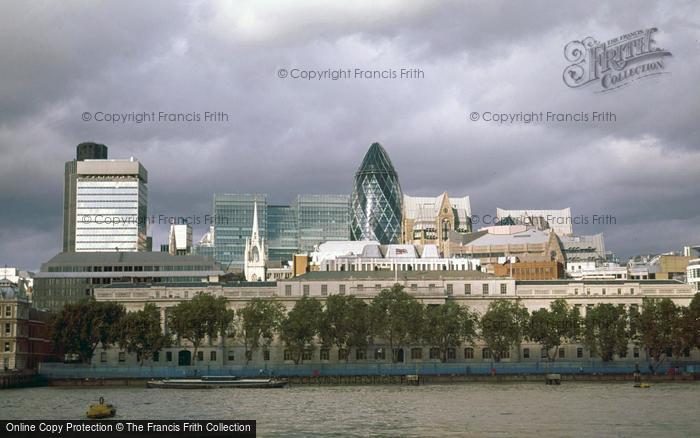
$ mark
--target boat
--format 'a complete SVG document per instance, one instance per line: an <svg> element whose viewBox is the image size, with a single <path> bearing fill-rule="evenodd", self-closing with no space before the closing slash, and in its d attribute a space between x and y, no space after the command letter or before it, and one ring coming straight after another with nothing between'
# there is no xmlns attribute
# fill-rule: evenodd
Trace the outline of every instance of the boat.
<svg viewBox="0 0 700 438"><path fill-rule="evenodd" d="M198 379L170 379L150 380L146 383L148 388L198 389L207 389L226 388L230 387L235 388L281 388L287 386L289 382L285 379L267 378L242 378L234 376L204 376Z"/></svg>
<svg viewBox="0 0 700 438"><path fill-rule="evenodd" d="M636 388L649 388L653 385L646 383L637 383L633 386Z"/></svg>
<svg viewBox="0 0 700 438"><path fill-rule="evenodd" d="M109 418L116 415L116 408L112 404L108 404L104 402L104 398L102 396L97 404L90 405L87 411L86 415L88 418L95 419Z"/></svg>

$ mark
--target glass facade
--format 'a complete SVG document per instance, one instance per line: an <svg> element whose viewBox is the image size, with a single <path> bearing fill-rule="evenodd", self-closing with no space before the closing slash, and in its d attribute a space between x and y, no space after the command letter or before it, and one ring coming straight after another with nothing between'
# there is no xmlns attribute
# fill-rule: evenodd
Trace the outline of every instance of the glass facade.
<svg viewBox="0 0 700 438"><path fill-rule="evenodd" d="M402 211L402 203L403 197L397 174L386 152L379 143L373 143L366 154L361 165L356 173L351 198L351 224L350 231L352 240L376 240L383 244L399 243L401 235Z"/></svg>
<svg viewBox="0 0 700 438"><path fill-rule="evenodd" d="M267 209L268 232L267 236L268 260L275 261L289 261L297 250L297 220L295 211L289 206L269 205Z"/></svg>
<svg viewBox="0 0 700 438"><path fill-rule="evenodd" d="M349 221L350 217L349 196L345 195L298 195L292 207L296 214L298 225L298 247L300 251L312 251L315 245L330 240L349 240Z"/></svg>
<svg viewBox="0 0 700 438"><path fill-rule="evenodd" d="M244 269L244 255L246 239L250 238L252 231L254 207L257 201L259 231L261 236L267 237L267 194L215 194L213 200L213 215L215 220L214 257L222 266L224 270L231 268Z"/></svg>

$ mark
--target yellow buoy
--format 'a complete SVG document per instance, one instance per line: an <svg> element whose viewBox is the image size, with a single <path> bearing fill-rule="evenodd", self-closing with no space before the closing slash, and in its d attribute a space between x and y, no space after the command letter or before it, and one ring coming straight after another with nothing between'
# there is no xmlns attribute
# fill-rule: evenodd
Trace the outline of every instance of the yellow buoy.
<svg viewBox="0 0 700 438"><path fill-rule="evenodd" d="M116 413L116 407L110 404L106 404L102 396L99 400L99 404L90 405L86 414L88 418L96 419L113 417Z"/></svg>

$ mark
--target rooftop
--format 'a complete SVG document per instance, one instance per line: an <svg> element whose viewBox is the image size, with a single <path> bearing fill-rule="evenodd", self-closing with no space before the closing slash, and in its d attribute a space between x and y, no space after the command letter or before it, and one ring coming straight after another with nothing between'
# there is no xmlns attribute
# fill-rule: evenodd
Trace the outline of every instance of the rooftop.
<svg viewBox="0 0 700 438"><path fill-rule="evenodd" d="M400 271L397 273L393 271L321 271L317 272L310 272L284 281L332 281L355 280L392 280L396 278L400 281L407 280L466 280L495 279L498 277L479 271Z"/></svg>
<svg viewBox="0 0 700 438"><path fill-rule="evenodd" d="M214 260L208 256L196 255L180 255L178 256L163 252L63 252L56 255L42 265L42 272L45 266L52 265L85 265L144 264L158 264L181 265L204 264L215 264Z"/></svg>

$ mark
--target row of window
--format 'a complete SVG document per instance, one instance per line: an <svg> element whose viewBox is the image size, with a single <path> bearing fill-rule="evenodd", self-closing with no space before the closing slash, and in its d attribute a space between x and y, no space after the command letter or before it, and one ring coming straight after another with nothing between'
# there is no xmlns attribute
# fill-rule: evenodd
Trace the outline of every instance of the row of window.
<svg viewBox="0 0 700 438"><path fill-rule="evenodd" d="M176 265L172 266L52 266L48 268L48 272L137 272L180 271L201 271L212 270L215 268L210 265Z"/></svg>
<svg viewBox="0 0 700 438"><path fill-rule="evenodd" d="M622 295L623 291L623 289L621 288L617 288L616 293L617 291L617 295ZM602 287L601 292L602 296L607 294L607 289ZM631 287L633 288L629 288L629 294L632 295L635 293L635 288ZM586 288L586 295L591 295L591 288ZM574 290L574 294L577 295L579 294L579 288L575 288Z"/></svg>
<svg viewBox="0 0 700 438"><path fill-rule="evenodd" d="M490 292L490 283L483 283L481 289L482 295L488 295ZM464 284L464 295L472 295L472 284L466 283L468 284ZM310 285L305 283L302 287L302 292L304 296L310 296ZM446 286L446 291L447 295L454 295L454 284L448 283ZM507 284L502 282L499 286L499 292L503 295L507 294ZM328 284L321 284L321 296L328 296ZM285 287L285 296L292 296L292 285L288 283ZM346 293L346 284L338 284L338 293L342 295ZM359 293L365 290L365 285L361 284L356 285L356 289ZM384 287L380 284L375 284L372 288L376 291L381 291ZM409 290L414 291L418 291L418 285L414 283L409 286ZM428 284L428 290L434 290L437 288L436 284Z"/></svg>

